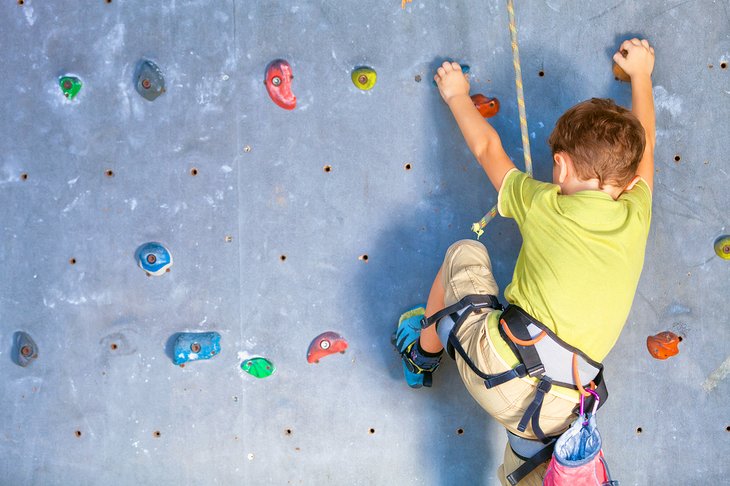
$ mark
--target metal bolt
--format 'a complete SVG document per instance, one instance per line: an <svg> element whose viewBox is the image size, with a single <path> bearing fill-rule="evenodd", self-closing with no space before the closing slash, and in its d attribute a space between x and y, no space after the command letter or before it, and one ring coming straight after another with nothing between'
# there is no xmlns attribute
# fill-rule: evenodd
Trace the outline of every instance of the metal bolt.
<svg viewBox="0 0 730 486"><path fill-rule="evenodd" d="M358 77L358 82L361 84L366 84L368 80L367 76L363 74Z"/></svg>
<svg viewBox="0 0 730 486"><path fill-rule="evenodd" d="M329 349L331 344L330 343L328 340L323 340L320 344L321 349L325 350Z"/></svg>
<svg viewBox="0 0 730 486"><path fill-rule="evenodd" d="M271 81L274 86L279 86L281 83L281 78L278 77L278 76L274 76Z"/></svg>
<svg viewBox="0 0 730 486"><path fill-rule="evenodd" d="M245 145L243 150L244 150L245 153L247 153L251 152L252 148L250 145Z"/></svg>
<svg viewBox="0 0 730 486"><path fill-rule="evenodd" d="M67 90L72 88L72 82L69 80L65 80L63 84L64 89L68 89Z"/></svg>
<svg viewBox="0 0 730 486"><path fill-rule="evenodd" d="M156 263L157 259L155 255L153 254L148 254L148 255L146 258L146 259L149 264L153 264Z"/></svg>
<svg viewBox="0 0 730 486"><path fill-rule="evenodd" d="M730 254L730 245L724 245L722 248L722 252L726 254Z"/></svg>
<svg viewBox="0 0 730 486"><path fill-rule="evenodd" d="M190 347L190 348L193 353L197 353L200 352L201 348L200 344L196 343L192 343Z"/></svg>
<svg viewBox="0 0 730 486"><path fill-rule="evenodd" d="M151 87L151 83L149 79L143 79L141 84L144 89L148 89Z"/></svg>
<svg viewBox="0 0 730 486"><path fill-rule="evenodd" d="M26 345L22 347L20 351L21 355L25 357L29 357L32 353L32 350L30 346Z"/></svg>

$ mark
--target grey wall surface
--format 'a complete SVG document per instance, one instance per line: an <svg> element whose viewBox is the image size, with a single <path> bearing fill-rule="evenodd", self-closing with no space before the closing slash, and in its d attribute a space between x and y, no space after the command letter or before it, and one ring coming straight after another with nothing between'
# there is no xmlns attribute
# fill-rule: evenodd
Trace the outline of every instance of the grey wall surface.
<svg viewBox="0 0 730 486"><path fill-rule="evenodd" d="M468 396L451 362L441 366L432 389L410 390L403 381L400 362L389 341L399 313L424 300L447 246L472 235L469 228L497 199L430 80L435 66L448 57L472 65L472 91L499 98L503 109L493 121L516 164L523 166L505 1L412 2L402 11L399 2L161 1L4 1L0 5L3 104L0 120L0 418L0 484L358 484L494 484L505 441L503 430ZM621 39L638 34L656 45L657 172L653 221L643 276L626 329L606 363L611 399L598 417L612 471L625 484L727 484L730 446L728 291L730 264L713 255L713 239L728 232L730 68L730 1L572 2L516 2L528 118L537 178L550 178L551 159L546 140L558 116L574 103L596 95L630 103L629 87L613 80L610 57ZM210 330L222 334L221 355L178 368L170 361L168 339L174 332ZM497 218L481 240L489 247L501 289L509 282L521 241L514 222ZM292 64L298 107L289 113L272 104L262 84L265 66L275 58L285 58ZM145 241L162 241L176 260L170 274L150 279L135 265L134 250ZM166 77L168 92L152 103L134 91L133 70L143 57L156 61ZM348 351L309 365L305 360L308 343L326 329L339 332L350 342ZM667 329L682 334L681 354L666 361L654 361L646 351L645 337ZM12 364L11 338L18 329L32 334L40 349L39 358L26 369ZM243 356L266 356L278 366L274 376L259 381L238 369ZM376 68L379 82L371 92L360 92L349 79L358 64ZM81 78L85 86L73 102L62 97L57 78L69 72Z"/></svg>

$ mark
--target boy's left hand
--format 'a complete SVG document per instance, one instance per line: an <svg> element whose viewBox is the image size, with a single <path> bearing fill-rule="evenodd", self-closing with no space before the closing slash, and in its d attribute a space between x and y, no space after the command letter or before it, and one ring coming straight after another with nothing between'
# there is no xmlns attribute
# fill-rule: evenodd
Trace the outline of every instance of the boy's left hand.
<svg viewBox="0 0 730 486"><path fill-rule="evenodd" d="M461 70L461 66L457 63L448 61L443 63L441 67L438 68L437 73L434 77L443 100L448 104L452 98L461 95L469 95L470 86L468 79L468 75L464 75Z"/></svg>

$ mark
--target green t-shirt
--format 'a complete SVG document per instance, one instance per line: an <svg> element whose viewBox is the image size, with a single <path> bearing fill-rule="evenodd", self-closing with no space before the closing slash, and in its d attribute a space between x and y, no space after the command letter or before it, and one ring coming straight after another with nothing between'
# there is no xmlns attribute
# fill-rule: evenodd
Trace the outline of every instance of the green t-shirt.
<svg viewBox="0 0 730 486"><path fill-rule="evenodd" d="M627 319L642 270L651 217L651 192L645 181L641 180L629 191L622 193L618 200L601 191L585 191L563 196L558 185L537 181L515 169L505 176L499 195L498 210L502 216L512 218L517 222L523 239L512 280L504 292L506 300L521 307L556 333L562 340L580 349L596 361L602 361L616 342ZM490 336L500 355L511 365L518 364L513 354L498 333L498 313L491 313L489 321Z"/></svg>

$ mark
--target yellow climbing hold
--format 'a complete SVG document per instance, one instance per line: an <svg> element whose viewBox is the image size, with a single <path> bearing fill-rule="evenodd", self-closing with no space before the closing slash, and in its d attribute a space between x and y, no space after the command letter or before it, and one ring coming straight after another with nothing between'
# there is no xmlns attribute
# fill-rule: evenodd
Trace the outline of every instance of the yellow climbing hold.
<svg viewBox="0 0 730 486"><path fill-rule="evenodd" d="M352 81L356 87L362 90L367 91L373 88L377 80L377 74L372 68L364 67L358 67L352 72L351 77Z"/></svg>
<svg viewBox="0 0 730 486"><path fill-rule="evenodd" d="M406 5L406 3L410 3L413 1L411 0L402 0L402 9L405 9Z"/></svg>

